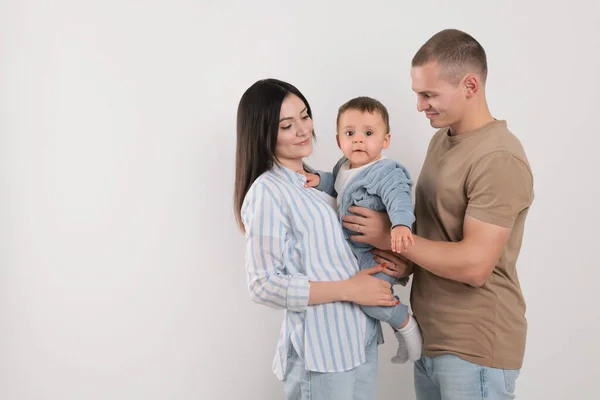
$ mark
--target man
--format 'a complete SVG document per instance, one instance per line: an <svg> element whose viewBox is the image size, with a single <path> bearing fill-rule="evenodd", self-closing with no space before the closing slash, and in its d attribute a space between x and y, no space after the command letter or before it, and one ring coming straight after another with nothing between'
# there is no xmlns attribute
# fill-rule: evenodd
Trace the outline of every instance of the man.
<svg viewBox="0 0 600 400"><path fill-rule="evenodd" d="M515 384L524 356L527 324L525 316L525 305L516 270L516 263L521 247L526 215L533 200L533 176L524 151L518 139L508 130L506 122L494 119L488 108L485 91L487 61L484 49L472 36L457 30L444 30L431 37L418 51L412 61L411 75L413 88L418 97L418 111L424 112L433 127L439 129L431 140L415 190L416 233L414 246L402 254L410 263L390 252L389 220L385 214L354 207L349 210L356 215L343 218L345 227L359 233L353 240L366 242L380 249L375 251L379 261L394 262L396 270L414 274L411 295L411 304L424 336L423 356L415 365L415 383L418 400L510 399L514 398Z"/></svg>

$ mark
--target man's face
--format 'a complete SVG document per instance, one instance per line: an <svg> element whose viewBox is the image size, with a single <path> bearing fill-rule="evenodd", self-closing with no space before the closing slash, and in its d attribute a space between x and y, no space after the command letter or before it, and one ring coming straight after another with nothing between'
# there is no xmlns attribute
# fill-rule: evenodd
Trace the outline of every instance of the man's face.
<svg viewBox="0 0 600 400"><path fill-rule="evenodd" d="M462 81L457 84L451 83L440 74L440 68L437 62L434 61L411 69L412 88L418 95L417 108L419 112L424 112L432 127L439 128L455 125L463 119L467 99Z"/></svg>

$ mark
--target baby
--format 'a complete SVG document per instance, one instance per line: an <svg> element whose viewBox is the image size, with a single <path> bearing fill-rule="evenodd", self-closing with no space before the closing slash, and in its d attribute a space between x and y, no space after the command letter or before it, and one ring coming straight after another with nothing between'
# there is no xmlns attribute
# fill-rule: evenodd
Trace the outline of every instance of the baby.
<svg viewBox="0 0 600 400"><path fill-rule="evenodd" d="M397 162L384 158L381 151L388 148L390 140L389 115L384 105L377 100L367 97L357 97L347 102L339 108L337 119L337 142L344 155L333 168L333 172L313 171L316 173L305 173L307 180L306 186L315 188L337 198L337 204L340 220L347 212L349 206L362 206L378 211L387 211L392 224L391 237L392 251L401 253L414 244L411 228L415 220L412 202L412 181L405 167ZM391 359L393 363L403 363L418 360L421 356L422 340L420 329L415 319L410 314L406 305L400 303L393 307L362 306L363 311L370 316L391 325L399 342L399 346L396 356ZM357 259L361 270L378 264L371 253L372 245L350 241L349 236L356 233L344 228L344 232ZM409 279L398 280L381 272L372 276L388 281L393 285L399 283L405 285Z"/></svg>

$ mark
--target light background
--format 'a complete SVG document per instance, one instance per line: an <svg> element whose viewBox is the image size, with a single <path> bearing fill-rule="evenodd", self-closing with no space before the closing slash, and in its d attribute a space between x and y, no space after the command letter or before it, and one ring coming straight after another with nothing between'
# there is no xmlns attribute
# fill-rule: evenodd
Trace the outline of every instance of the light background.
<svg viewBox="0 0 600 400"><path fill-rule="evenodd" d="M334 139L336 107L357 94L376 97L390 108L393 137L387 156L402 161L417 179L433 129L417 110L409 75L411 57L425 40L443 28L459 28L472 34L485 46L489 61L488 98L494 117L506 120L525 147L535 175L536 199L529 215L518 269L528 307L529 330L525 365L517 384L518 399L593 399L597 394L599 344L598 273L599 181L597 164L600 54L600 8L595 0L552 3L539 1L433 1L424 2L368 1L233 2L108 0L102 1L1 1L0 7L0 399L74 399L239 399L257 400L283 398L282 387L270 371L282 313L252 304L245 283L243 238L235 224L232 209L236 106L243 91L256 80L273 76L294 83L307 97L313 108L318 142L309 163L323 169L332 167L340 154ZM412 366L389 364L395 342L386 328L387 343L380 348L379 399L413 399ZM400 289L401 298L407 302L408 290Z"/></svg>

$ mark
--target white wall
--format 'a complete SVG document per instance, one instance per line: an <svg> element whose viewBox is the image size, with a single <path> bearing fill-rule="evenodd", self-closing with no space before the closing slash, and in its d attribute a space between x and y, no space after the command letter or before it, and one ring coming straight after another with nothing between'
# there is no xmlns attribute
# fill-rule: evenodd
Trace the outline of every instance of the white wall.
<svg viewBox="0 0 600 400"><path fill-rule="evenodd" d="M333 138L336 108L351 97L365 94L378 98L390 108L394 136L387 155L405 163L417 178L432 129L416 109L416 99L410 89L409 62L418 47L436 31L452 26L472 33L487 49L490 67L488 93L494 116L505 119L524 145L535 173L536 199L528 220L519 270L528 306L529 332L525 367L517 383L519 399L591 399L597 397L599 343L598 283L599 167L592 159L598 152L600 8L594 0L561 2L482 1L426 2L367 1L240 2L216 6L200 1L39 1L0 2L0 399L145 399L282 399L282 387L269 370L282 313L252 304L247 293L244 270L243 238L235 226L232 210L236 106L243 91L258 78L277 77L294 83L311 101L319 141L311 163L318 168L330 168L340 155ZM380 350L379 399L414 399L411 366L390 365L394 341L386 329L388 341Z"/></svg>

